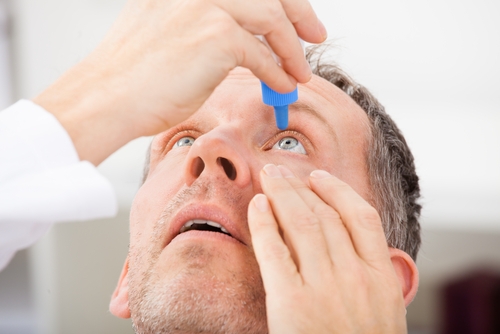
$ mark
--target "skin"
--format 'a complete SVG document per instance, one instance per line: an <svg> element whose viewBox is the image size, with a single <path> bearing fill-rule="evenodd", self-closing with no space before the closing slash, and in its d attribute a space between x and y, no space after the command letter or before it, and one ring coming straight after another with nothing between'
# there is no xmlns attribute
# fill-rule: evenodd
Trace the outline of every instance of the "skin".
<svg viewBox="0 0 500 334"><path fill-rule="evenodd" d="M299 102L290 108L290 128L282 133L275 127L272 109L262 104L259 81L248 70L235 69L195 114L177 126L157 136L152 143L149 175L135 198L130 215L130 251L110 306L112 313L121 317L132 317L139 332L160 332L160 326L167 332L310 333L401 333L406 331L405 308L415 295L418 284L416 265L407 254L387 246L378 214L367 201L370 196L366 159L369 122L363 110L338 88L315 75L309 83L299 86ZM181 226L190 219L211 219L220 223L231 233L232 238L216 232L192 231L178 234ZM279 149L274 145L285 137L294 137L304 146L307 155ZM174 143L186 136L196 138L192 146L176 147ZM227 159L233 167L222 167L217 158Z"/></svg>
<svg viewBox="0 0 500 334"><path fill-rule="evenodd" d="M129 0L104 40L86 59L71 69L52 85L33 100L53 114L69 133L81 160L87 160L97 165L119 148L135 138L157 134L185 120L201 106L232 69L238 66L246 67L271 87L280 92L293 91L297 82L307 82L312 75L297 37L312 43L322 43L326 38L326 31L307 0L171 0ZM254 35L264 35L272 48L282 59L282 67L277 65L270 52Z"/></svg>

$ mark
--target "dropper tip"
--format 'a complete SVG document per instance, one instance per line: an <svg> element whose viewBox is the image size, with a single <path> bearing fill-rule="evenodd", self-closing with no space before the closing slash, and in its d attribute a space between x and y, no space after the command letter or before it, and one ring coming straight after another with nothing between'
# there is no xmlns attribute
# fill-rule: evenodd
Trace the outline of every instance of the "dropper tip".
<svg viewBox="0 0 500 334"><path fill-rule="evenodd" d="M285 130L288 126L288 105L283 105L285 106L274 106L275 116L277 127L281 130Z"/></svg>

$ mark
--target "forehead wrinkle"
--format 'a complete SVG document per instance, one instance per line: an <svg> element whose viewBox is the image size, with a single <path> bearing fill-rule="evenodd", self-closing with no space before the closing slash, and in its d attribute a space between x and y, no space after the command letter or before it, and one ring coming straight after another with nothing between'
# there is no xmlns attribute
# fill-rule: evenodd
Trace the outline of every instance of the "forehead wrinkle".
<svg viewBox="0 0 500 334"><path fill-rule="evenodd" d="M300 101L293 103L289 106L289 110L294 113L300 112L308 114L319 120L327 129L330 135L338 142L337 134L336 133L334 129L325 117L317 110L314 107L307 103Z"/></svg>

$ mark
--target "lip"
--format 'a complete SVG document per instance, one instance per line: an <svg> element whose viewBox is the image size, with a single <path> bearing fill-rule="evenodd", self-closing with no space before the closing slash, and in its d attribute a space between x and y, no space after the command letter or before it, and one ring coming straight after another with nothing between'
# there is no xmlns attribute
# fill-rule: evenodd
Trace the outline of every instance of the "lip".
<svg viewBox="0 0 500 334"><path fill-rule="evenodd" d="M213 221L223 225L231 235L231 237L244 245L248 245L243 240L241 232L241 228L237 227L236 223L232 220L228 214L224 212L221 208L213 205L199 204L191 204L182 209L176 214L174 216L171 222L163 247L167 246L170 242L180 234L179 232L182 226L188 221L194 219L200 219Z"/></svg>

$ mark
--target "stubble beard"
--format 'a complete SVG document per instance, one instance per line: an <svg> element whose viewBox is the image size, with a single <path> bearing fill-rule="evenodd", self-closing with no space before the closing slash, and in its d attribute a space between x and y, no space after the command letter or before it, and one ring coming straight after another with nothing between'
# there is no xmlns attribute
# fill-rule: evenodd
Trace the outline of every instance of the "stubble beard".
<svg viewBox="0 0 500 334"><path fill-rule="evenodd" d="M140 259L130 259L129 278L129 297L132 320L134 329L137 334L192 333L220 333L263 334L268 332L265 303L265 294L257 263L255 258L249 258L245 268L251 268L247 275L235 273L222 278L209 270L206 266L186 265L176 276L165 282L154 270L161 251L152 246L158 244L160 233L154 233L148 250L141 254ZM164 222L185 202L201 192L209 195L215 191L205 184L194 184L193 186L180 192L169 202L155 228L161 229ZM195 258L208 260L213 255L201 245L192 245L182 250L181 256L186 259ZM137 272L132 264L146 259L149 267L144 274ZM227 198L237 206L238 199Z"/></svg>

